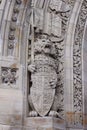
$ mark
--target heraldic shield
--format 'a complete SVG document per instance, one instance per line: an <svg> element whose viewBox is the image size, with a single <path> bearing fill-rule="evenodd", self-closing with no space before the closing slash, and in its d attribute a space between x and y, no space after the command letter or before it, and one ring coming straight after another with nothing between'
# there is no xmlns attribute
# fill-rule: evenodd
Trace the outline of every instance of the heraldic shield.
<svg viewBox="0 0 87 130"><path fill-rule="evenodd" d="M54 100L55 93L55 89L53 89L50 85L50 81L54 78L56 78L56 72L54 71L48 72L44 71L46 72L40 72L32 74L32 77L31 78L33 82L31 89L31 93L30 91L31 95L32 102L33 104L35 109L40 116L46 116L47 114L50 110Z"/></svg>

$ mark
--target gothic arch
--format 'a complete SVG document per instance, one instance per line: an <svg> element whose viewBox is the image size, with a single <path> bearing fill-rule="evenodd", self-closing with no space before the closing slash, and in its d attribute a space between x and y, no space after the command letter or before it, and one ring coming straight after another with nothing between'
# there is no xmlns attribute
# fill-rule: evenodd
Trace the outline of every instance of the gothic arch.
<svg viewBox="0 0 87 130"><path fill-rule="evenodd" d="M76 2L72 13L71 20L73 22L69 23L70 27L68 31L67 35L66 46L66 62L68 58L68 56L70 57L69 59L68 70L69 70L68 72L66 68L66 74L69 74L70 79L69 77L68 90L66 91L69 91L70 95L69 106L70 104L71 113L72 121L70 122L74 121L74 126L79 128L81 125L83 128L83 121L84 123L83 116L83 110L85 103L84 105L83 96L83 89L84 89L83 85L82 68L82 63L84 63L83 58L82 58L84 53L83 46L83 39L84 31L87 15L86 16L87 12L86 6L87 2L86 0L82 1L78 1ZM71 50L70 51L70 53L67 53L67 49ZM67 85L67 83L65 87L66 89ZM69 38L68 38L68 34L69 34ZM68 43L68 47L67 45Z"/></svg>
<svg viewBox="0 0 87 130"><path fill-rule="evenodd" d="M71 18L68 25L69 25L67 31L66 41L65 58L65 63L66 61L70 62L67 64L66 62L67 70L65 66L65 78L66 77L67 77L66 75L70 75L68 76L71 78L67 79L65 79L65 84L66 82L67 84L67 80L68 80L68 89L67 87L66 89L67 85L66 83L65 86L65 88L68 94L70 94L70 100L68 101L69 105L69 107L67 108L70 108L65 110L69 112L70 111L72 111L73 113L74 109L74 105L75 107L74 102L73 95L74 91L74 87L73 83L74 81L73 74L74 76L73 69L74 64L73 61L74 61L72 57L73 57L74 53L73 50L75 45L74 44L74 39L76 27L78 22L76 21L78 21L79 13L81 12L81 8L83 8L82 6L84 2L83 0L81 1L82 0L78 1L77 1L74 6L71 16ZM23 40L25 44L25 41L28 45L28 36L29 32L28 28L28 24L24 24L23 31L25 28L26 32L25 37L22 41L23 43ZM28 5L26 3L26 9ZM25 18L26 16L26 12L24 16ZM22 47L24 48L23 45ZM28 52L27 50L26 52ZM27 53L26 55L28 55ZM68 56L69 54L69 58ZM25 57L24 59L26 59Z"/></svg>
<svg viewBox="0 0 87 130"><path fill-rule="evenodd" d="M84 32L82 44L82 82L83 96L83 112L84 114L83 115L84 121L83 121L85 129L87 126L87 80L86 79L87 75L86 77L87 73L87 46L86 48L87 44L87 18L86 20L85 27L84 28Z"/></svg>
<svg viewBox="0 0 87 130"><path fill-rule="evenodd" d="M8 113L13 114L19 111L19 115L23 120L21 121L28 121L28 111L29 113L28 106L28 87L27 82L28 78L27 74L28 56L29 50L28 46L29 42L29 20L28 22L29 17L30 1L28 0L2 0L0 7L1 15L0 24L1 22L0 30L1 28L0 41L0 71L0 75L1 75L3 71L3 67L8 72L9 68L15 68L16 71L18 71L19 76L17 80L17 84L12 86L12 84L10 85L5 84L4 90L3 87L3 83L0 78L0 89L1 87L0 93L3 98L1 103L0 101L0 106L5 106L6 104L4 103L7 103L7 108L8 108L10 112ZM86 72L87 66L87 59L86 61L87 55L87 44L86 46L87 38L87 6L87 0L76 0L75 4L73 0L67 1L70 5L71 4L72 8L68 23L67 23L65 40L63 44L64 46L63 50L64 52L63 64L64 68L63 67L64 85L64 100L66 119L67 123L67 127L71 127L79 129L84 127L85 129L87 126L87 105L86 107L87 101L87 93L87 80L87 70ZM9 104L7 100L7 98L10 102L10 96L14 98L11 99L11 103L13 103L14 109L13 108L9 108ZM10 119L9 117L8 119L8 114L7 112L5 116L0 117L0 120L2 117L5 121ZM3 107L1 108L0 109L0 113L4 112L3 111ZM3 124L4 124L8 123L3 121L2 120ZM23 122L18 125L24 124L24 122ZM4 98L6 99L6 102L4 102ZM14 43L14 37L15 39L15 46ZM9 93L9 92L15 92L10 94ZM4 110L5 113L8 110ZM5 90L9 88L9 90ZM9 124L13 125L12 123ZM73 2L74 5L72 5Z"/></svg>

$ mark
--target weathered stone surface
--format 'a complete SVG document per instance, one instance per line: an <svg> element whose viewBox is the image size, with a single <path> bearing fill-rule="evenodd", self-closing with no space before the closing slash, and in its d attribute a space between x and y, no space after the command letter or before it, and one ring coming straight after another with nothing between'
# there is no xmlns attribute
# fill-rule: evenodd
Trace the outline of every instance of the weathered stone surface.
<svg viewBox="0 0 87 130"><path fill-rule="evenodd" d="M50 117L42 117L44 118L40 117L37 117L33 118L27 118L25 121L24 126L25 126L32 130L34 129L39 130L39 129L44 130L42 129L47 130L51 130L49 129L54 130L60 129L58 130L64 130L65 127L64 120L59 119ZM25 130L27 130L26 127Z"/></svg>
<svg viewBox="0 0 87 130"><path fill-rule="evenodd" d="M54 98L55 92L55 88L53 91L50 85L49 84L49 79L52 79L53 77L53 72L52 74L50 73L45 74L47 73L43 74L45 73L40 73L38 74L37 74L33 76L32 76L34 83L35 81L35 86L33 86L33 88L31 90L31 95L32 101L34 105L37 112L42 116L48 115L47 114L49 111L52 105Z"/></svg>
<svg viewBox="0 0 87 130"><path fill-rule="evenodd" d="M31 45L29 48L28 70L31 72L31 79L32 85L29 92L30 92L31 101L34 108L31 107L33 112L34 111L36 110L39 114L41 116L46 116L49 111L49 116L57 116L57 112L61 107L61 110L58 111L61 112L63 116L63 99L64 101L63 96L64 96L63 89L64 84L63 83L63 71L64 69L63 62L64 48L61 46L64 46L64 36L66 31L65 27L66 29L68 18L69 16L67 12L70 12L70 8L68 4L60 0L61 1L55 1L51 0L53 1L40 1L39 5L38 2L39 1L32 1L30 8L30 12L28 16L30 15L30 18L27 18L27 21L29 21L30 31L30 35L29 37ZM64 22L63 18L66 17L65 25L64 25L62 29L62 22ZM54 85L52 87L52 84L56 84ZM51 87L53 89L48 89ZM30 66L32 66L31 70L30 67ZM34 66L35 64L35 68L34 70ZM61 104L59 107L59 103ZM31 113L30 111L30 115L32 115ZM57 92L60 91L60 93ZM65 14L64 16L62 15ZM63 5L63 9L62 7ZM45 99L45 103L44 101Z"/></svg>
<svg viewBox="0 0 87 130"><path fill-rule="evenodd" d="M32 0L32 4L29 0L0 0L0 130L62 130L87 130L87 67L87 29L87 0ZM39 117L28 117L31 115ZM64 121L59 118L60 117L64 118ZM34 42L36 46L36 50L34 47ZM45 36L44 41L42 36ZM58 117L56 118L52 118L53 116ZM30 68L32 72L30 74Z"/></svg>

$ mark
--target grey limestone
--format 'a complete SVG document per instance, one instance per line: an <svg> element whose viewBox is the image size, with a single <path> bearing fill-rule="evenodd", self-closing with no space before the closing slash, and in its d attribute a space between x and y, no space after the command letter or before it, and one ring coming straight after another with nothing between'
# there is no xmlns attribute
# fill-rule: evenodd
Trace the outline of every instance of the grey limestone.
<svg viewBox="0 0 87 130"><path fill-rule="evenodd" d="M87 14L87 0L44 0L26 0L1 0L0 7L0 130L86 130L87 128L87 78Z"/></svg>

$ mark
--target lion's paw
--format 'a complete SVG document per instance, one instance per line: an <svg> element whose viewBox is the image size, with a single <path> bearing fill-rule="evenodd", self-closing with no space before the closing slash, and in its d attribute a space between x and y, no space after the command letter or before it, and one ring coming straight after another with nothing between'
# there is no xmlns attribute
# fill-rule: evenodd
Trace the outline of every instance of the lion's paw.
<svg viewBox="0 0 87 130"><path fill-rule="evenodd" d="M30 113L29 111L29 117L37 117L38 115L39 114L35 111L31 111Z"/></svg>
<svg viewBox="0 0 87 130"><path fill-rule="evenodd" d="M58 112L54 111L50 111L49 114L50 117L56 117L62 119L63 119L59 114Z"/></svg>

